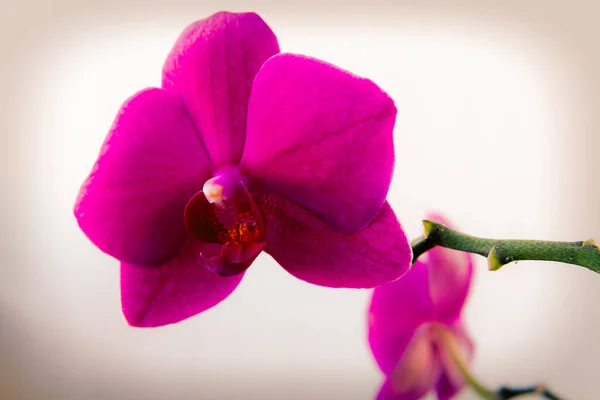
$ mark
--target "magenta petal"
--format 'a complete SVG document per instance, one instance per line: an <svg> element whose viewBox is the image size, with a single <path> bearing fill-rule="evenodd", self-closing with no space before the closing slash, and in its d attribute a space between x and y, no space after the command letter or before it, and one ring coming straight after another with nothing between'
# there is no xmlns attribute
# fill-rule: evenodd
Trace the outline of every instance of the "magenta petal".
<svg viewBox="0 0 600 400"><path fill-rule="evenodd" d="M265 251L290 273L298 278L313 284L330 287L369 288L394 280L403 275L409 268L412 255L411 248L405 235L390 206L386 203L379 214L368 228L353 234L341 234L322 222L312 214L279 195L255 195L254 198L265 214L267 230L265 240L267 244Z"/></svg>
<svg viewBox="0 0 600 400"><path fill-rule="evenodd" d="M427 393L413 392L396 392L393 388L389 379L387 379L382 386L375 399L378 400L418 400L424 397Z"/></svg>
<svg viewBox="0 0 600 400"><path fill-rule="evenodd" d="M402 356L417 329L422 323L431 320L433 309L427 288L428 284L428 275L427 266L418 261L413 268L400 279L380 286L374 289L369 309L368 330L369 343L374 357L380 368L386 374L390 374Z"/></svg>
<svg viewBox="0 0 600 400"><path fill-rule="evenodd" d="M273 32L256 13L239 13L219 12L205 19L193 23L181 34L169 55L163 69L163 86L174 90L180 93L203 140L212 161L216 166L237 164L243 151L246 129L248 103L254 78L264 61L279 51L277 40Z"/></svg>
<svg viewBox="0 0 600 400"><path fill-rule="evenodd" d="M439 378L442 371L442 366L437 354L435 346L431 339L429 326L424 325L416 331L410 343L398 363L388 377L388 393L394 395L395 397L388 396L387 398L394 399L419 399L432 389Z"/></svg>
<svg viewBox="0 0 600 400"><path fill-rule="evenodd" d="M443 368L443 372L437 383L436 388L439 400L446 400L451 398L462 389L465 384L463 376L453 360L447 345L441 345L439 349L439 353ZM466 332L460 320L457 320L453 325L446 328L447 335L452 347L459 357L469 364L473 358L474 352L474 344Z"/></svg>
<svg viewBox="0 0 600 400"><path fill-rule="evenodd" d="M241 166L253 179L261 181L269 189L279 193L307 209L339 231L349 233L365 228L379 214L389 188L394 162L394 154L392 134L397 109L390 97L371 81L357 76L321 61L298 55L280 54L269 59L260 70L255 80L249 107L246 145Z"/></svg>
<svg viewBox="0 0 600 400"><path fill-rule="evenodd" d="M459 392L465 384L457 385L451 380L446 371L444 371L441 375L436 386L436 392L438 400L449 400Z"/></svg>
<svg viewBox="0 0 600 400"><path fill-rule="evenodd" d="M121 281L122 305L124 316L130 325L138 327L153 327L175 323L193 316L214 306L226 298L237 286L242 279L243 273L232 277L222 277L206 269L203 263L203 254L207 256L213 256L219 253L222 246L213 244L206 244L189 237L178 256L157 268L148 268L122 263L121 268Z"/></svg>
<svg viewBox="0 0 600 400"><path fill-rule="evenodd" d="M471 254L448 249L441 247L436 247L427 252L426 259L429 271L429 289L431 298L434 305L437 318L441 321L449 323L456 319L459 315L464 304L468 294L473 273L473 260ZM452 226L447 219L439 215L433 214L429 214L426 219L441 223L451 228Z"/></svg>
<svg viewBox="0 0 600 400"><path fill-rule="evenodd" d="M81 187L74 211L75 215L82 230L101 250L122 261L139 265L159 265L177 253L187 235L183 219L183 214L186 203L200 188L209 175L210 164L184 107L177 96L163 89L147 89L136 94L124 103L102 148L99 157L90 174Z"/></svg>

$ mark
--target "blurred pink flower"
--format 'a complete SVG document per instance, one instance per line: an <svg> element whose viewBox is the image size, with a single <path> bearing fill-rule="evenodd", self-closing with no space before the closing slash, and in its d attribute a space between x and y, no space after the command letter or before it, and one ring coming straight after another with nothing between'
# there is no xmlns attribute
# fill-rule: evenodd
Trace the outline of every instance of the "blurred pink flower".
<svg viewBox="0 0 600 400"><path fill-rule="evenodd" d="M470 362L473 352L473 344L464 329L461 319L461 311L468 293L473 271L471 254L436 247L422 256L412 269L401 279L378 287L374 289L369 311L369 341L373 355L386 379L377 396L377 400L413 400L423 397L432 390L436 391L438 400L451 399L465 385L462 376L451 358L449 344L462 359ZM451 226L444 218L432 214L428 219Z"/></svg>
<svg viewBox="0 0 600 400"><path fill-rule="evenodd" d="M162 88L146 88L126 101L119 112L88 178L81 187L74 212L82 231L101 250L121 261L122 308L127 321L133 326L156 326L178 322L216 305L234 290L248 267L263 249L291 274L310 283L332 287L369 288L397 278L409 269L412 249L386 199L393 170L394 156L392 135L396 112L393 101L374 83L319 60L292 54L280 54L276 36L257 14L221 12L190 25L177 40L164 65Z"/></svg>

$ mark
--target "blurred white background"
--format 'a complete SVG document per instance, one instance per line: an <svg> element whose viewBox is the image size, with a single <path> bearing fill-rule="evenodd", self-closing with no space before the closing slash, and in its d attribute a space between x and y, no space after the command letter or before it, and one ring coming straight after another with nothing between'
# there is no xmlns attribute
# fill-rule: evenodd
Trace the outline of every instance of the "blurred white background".
<svg viewBox="0 0 600 400"><path fill-rule="evenodd" d="M324 289L295 280L266 255L261 255L233 295L215 308L177 325L149 330L129 328L120 314L118 263L95 248L79 230L71 212L75 197L123 100L143 87L159 85L162 62L183 27L220 9L258 12L278 36L282 50L315 56L372 79L393 96L399 111L396 129L396 170L389 199L411 238L421 233L420 220L428 209L444 212L465 232L483 236L567 240L600 239L600 190L595 185L600 167L594 152L600 147L598 107L598 27L592 24L593 7L585 2L508 2L497 8L462 2L453 9L434 1L385 3L381 2L284 5L244 2L82 2L60 0L14 4L3 17L0 66L2 133L2 263L0 267L0 399L262 399L370 399L382 380L366 344L365 315L370 291ZM595 400L600 373L600 277L578 267L546 263L520 262L495 273L487 272L484 259L478 259L477 278L466 309L466 320L478 346L474 370L490 386L544 382L568 399ZM475 399L467 390L459 398Z"/></svg>

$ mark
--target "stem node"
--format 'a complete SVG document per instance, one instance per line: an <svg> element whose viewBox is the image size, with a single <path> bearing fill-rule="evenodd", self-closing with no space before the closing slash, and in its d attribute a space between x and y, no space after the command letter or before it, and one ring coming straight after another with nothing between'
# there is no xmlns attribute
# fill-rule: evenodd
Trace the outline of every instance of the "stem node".
<svg viewBox="0 0 600 400"><path fill-rule="evenodd" d="M491 271L496 271L500 269L506 263L503 263L496 253L496 247L492 247L492 248L489 253L487 258L488 260L488 270Z"/></svg>

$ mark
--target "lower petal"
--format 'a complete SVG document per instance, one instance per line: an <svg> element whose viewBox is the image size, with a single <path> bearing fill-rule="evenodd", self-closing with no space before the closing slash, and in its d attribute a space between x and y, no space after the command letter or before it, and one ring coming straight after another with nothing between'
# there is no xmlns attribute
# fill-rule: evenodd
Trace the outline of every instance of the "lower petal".
<svg viewBox="0 0 600 400"><path fill-rule="evenodd" d="M451 379L445 370L441 375L436 386L436 393L439 400L449 400L459 392L465 384L460 384L458 385Z"/></svg>
<svg viewBox="0 0 600 400"><path fill-rule="evenodd" d="M424 325L416 331L409 345L405 351L397 365L388 377L386 392L384 397L378 397L382 399L392 399L399 400L418 399L422 397L433 388L439 377L442 371L441 364L434 346L429 334L429 326Z"/></svg>
<svg viewBox="0 0 600 400"><path fill-rule="evenodd" d="M379 214L366 229L350 234L339 233L308 211L281 196L270 193L255 195L255 200L265 214L267 230L265 236L266 246L265 251L273 257L280 265L297 278L320 286L354 288L371 288L398 278L407 272L411 264L412 251L408 241L396 217L389 204L385 203Z"/></svg>
<svg viewBox="0 0 600 400"><path fill-rule="evenodd" d="M128 323L133 326L140 327L155 327L179 322L206 310L221 302L237 287L243 276L243 273L232 277L222 277L205 268L203 260L205 256L213 256L219 254L221 245L203 243L189 237L178 255L174 258L159 267L149 268L137 266L125 263L121 263L121 288L123 313Z"/></svg>
<svg viewBox="0 0 600 400"><path fill-rule="evenodd" d="M439 353L443 368L443 372L436 386L439 399L449 399L461 389L465 384L463 375L457 366L450 352L448 346L452 346L452 351L467 365L471 363L474 353L474 345L459 319L457 322L450 326L444 328L446 332L447 337L445 345L439 346Z"/></svg>
<svg viewBox="0 0 600 400"><path fill-rule="evenodd" d="M396 392L393 388L389 379L388 378L382 386L375 399L378 400L417 400L422 398L426 393L402 392Z"/></svg>

